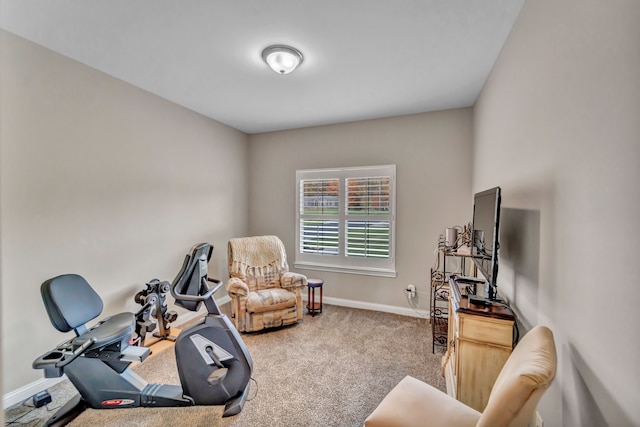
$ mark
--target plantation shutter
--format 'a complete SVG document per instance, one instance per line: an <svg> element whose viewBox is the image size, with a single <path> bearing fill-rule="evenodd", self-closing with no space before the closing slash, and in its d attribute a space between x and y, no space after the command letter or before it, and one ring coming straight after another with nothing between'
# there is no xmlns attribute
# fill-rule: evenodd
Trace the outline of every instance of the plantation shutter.
<svg viewBox="0 0 640 427"><path fill-rule="evenodd" d="M346 228L347 232L346 247L346 256L352 256L379 258L389 258L390 254L390 176L381 176L379 177L355 177L346 179Z"/></svg>
<svg viewBox="0 0 640 427"><path fill-rule="evenodd" d="M339 206L339 179L309 179L300 181L300 222L300 252L327 255L339 255L339 224L338 220Z"/></svg>
<svg viewBox="0 0 640 427"><path fill-rule="evenodd" d="M395 277L394 235L395 231L395 165L333 169L302 170L296 171L297 188L296 195L296 256L294 265L299 268L314 269Z"/></svg>

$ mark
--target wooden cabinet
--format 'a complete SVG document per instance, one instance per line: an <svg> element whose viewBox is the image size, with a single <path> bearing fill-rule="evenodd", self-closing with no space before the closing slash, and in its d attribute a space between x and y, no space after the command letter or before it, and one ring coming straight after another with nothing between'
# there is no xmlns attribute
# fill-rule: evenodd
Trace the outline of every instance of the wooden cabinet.
<svg viewBox="0 0 640 427"><path fill-rule="evenodd" d="M451 396L480 412L484 410L494 383L504 364L512 351L514 316L506 305L494 302L489 305L480 305L470 304L467 295L462 294L459 285L453 278L450 283L448 339L449 346L443 358L443 367L447 388L447 393Z"/></svg>

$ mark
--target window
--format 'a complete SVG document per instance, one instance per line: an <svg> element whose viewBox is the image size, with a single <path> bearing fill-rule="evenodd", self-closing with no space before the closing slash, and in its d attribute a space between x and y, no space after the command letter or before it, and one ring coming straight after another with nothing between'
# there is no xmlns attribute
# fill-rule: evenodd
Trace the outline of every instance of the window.
<svg viewBox="0 0 640 427"><path fill-rule="evenodd" d="M302 170L296 172L297 191L296 204L296 253L295 266L301 268L314 269L396 277L394 248L395 228L395 165L384 166L332 169Z"/></svg>

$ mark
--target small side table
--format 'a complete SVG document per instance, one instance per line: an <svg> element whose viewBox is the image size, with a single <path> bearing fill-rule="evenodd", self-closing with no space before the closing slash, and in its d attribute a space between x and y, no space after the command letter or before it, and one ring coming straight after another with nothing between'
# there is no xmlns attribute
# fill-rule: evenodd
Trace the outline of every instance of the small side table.
<svg viewBox="0 0 640 427"><path fill-rule="evenodd" d="M309 313L314 317L316 313L322 313L323 280L316 278L307 278L308 294L308 303L306 307ZM319 288L320 292L319 302L315 302L315 290Z"/></svg>

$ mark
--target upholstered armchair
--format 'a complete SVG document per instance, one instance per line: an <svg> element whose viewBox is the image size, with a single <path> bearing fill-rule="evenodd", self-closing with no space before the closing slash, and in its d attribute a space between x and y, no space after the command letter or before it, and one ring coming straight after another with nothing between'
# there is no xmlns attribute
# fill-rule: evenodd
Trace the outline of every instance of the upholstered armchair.
<svg viewBox="0 0 640 427"><path fill-rule="evenodd" d="M539 400L555 376L557 363L556 351L552 332L544 326L537 326L527 333L517 345L500 372L493 387L486 407L482 413L478 412L437 389L410 376L405 377L383 400L365 422L365 427L439 427L526 427L533 418Z"/></svg>
<svg viewBox="0 0 640 427"><path fill-rule="evenodd" d="M303 318L303 310L301 289L308 285L306 276L289 271L284 245L277 236L255 236L231 239L228 244L228 266L230 279L226 282L226 288L231 300L233 320L238 331L249 332L296 323Z"/></svg>

